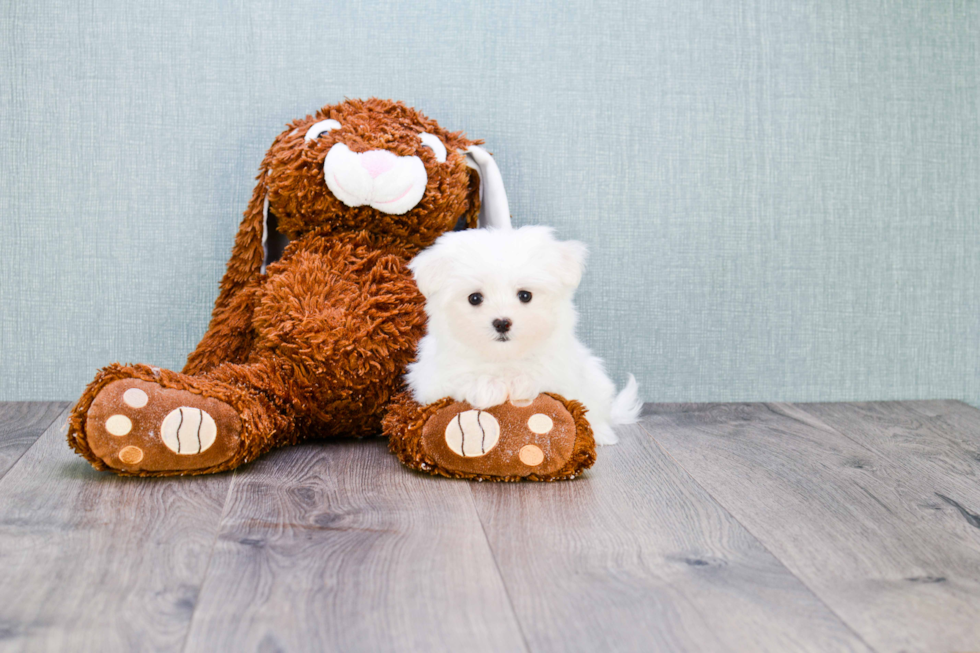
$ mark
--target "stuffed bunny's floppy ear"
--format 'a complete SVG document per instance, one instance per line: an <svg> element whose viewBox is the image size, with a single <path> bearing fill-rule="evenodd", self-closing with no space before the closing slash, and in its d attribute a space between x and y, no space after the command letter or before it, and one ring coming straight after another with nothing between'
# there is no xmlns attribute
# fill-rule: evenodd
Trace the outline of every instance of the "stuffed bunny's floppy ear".
<svg viewBox="0 0 980 653"><path fill-rule="evenodd" d="M249 202L240 225L221 285L221 292L215 304L215 311L226 307L234 295L264 271L266 215L268 209L265 184L266 166L263 161L252 197Z"/></svg>
<svg viewBox="0 0 980 653"><path fill-rule="evenodd" d="M480 178L480 193L481 205L479 219L479 227L486 228L507 229L511 228L510 213L506 194L501 174L492 156L485 150L478 146L470 146L465 153L467 165L476 170Z"/></svg>
<svg viewBox="0 0 980 653"><path fill-rule="evenodd" d="M263 226L261 243L263 248L263 262L260 269L260 273L265 273L265 269L269 262L269 257L270 258L268 246L269 236L269 202L268 195L266 195L263 201L263 208L262 212L263 216Z"/></svg>

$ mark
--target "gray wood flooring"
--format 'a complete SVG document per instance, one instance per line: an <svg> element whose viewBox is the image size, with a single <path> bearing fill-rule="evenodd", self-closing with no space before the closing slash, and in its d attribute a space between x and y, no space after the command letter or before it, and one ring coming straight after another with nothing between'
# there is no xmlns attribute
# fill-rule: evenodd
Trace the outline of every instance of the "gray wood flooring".
<svg viewBox="0 0 980 653"><path fill-rule="evenodd" d="M125 479L94 471L67 448L64 432L65 402L0 403L0 651L916 651L980 651L980 411L953 400L857 404L648 404L641 423L620 429L621 444L600 449L596 467L575 481L551 484L483 484L426 477L402 468L380 439L313 443L279 451L231 474L178 479Z"/></svg>

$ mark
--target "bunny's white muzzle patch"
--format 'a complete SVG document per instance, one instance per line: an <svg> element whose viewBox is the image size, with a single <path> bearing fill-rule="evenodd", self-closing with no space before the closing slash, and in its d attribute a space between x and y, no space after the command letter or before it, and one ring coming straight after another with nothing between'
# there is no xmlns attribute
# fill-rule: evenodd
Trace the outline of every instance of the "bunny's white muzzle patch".
<svg viewBox="0 0 980 653"><path fill-rule="evenodd" d="M368 205L386 214L403 214L415 207L423 196L427 182L427 174L422 160L416 156L398 156L386 150L372 150L362 153L352 152L344 143L336 143L329 151L324 162L324 176L328 188L341 202L350 207Z"/></svg>

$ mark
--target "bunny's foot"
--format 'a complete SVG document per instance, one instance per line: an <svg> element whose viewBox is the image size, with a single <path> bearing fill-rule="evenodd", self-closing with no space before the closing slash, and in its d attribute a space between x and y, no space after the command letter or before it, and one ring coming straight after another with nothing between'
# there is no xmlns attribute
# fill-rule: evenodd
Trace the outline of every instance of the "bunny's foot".
<svg viewBox="0 0 980 653"><path fill-rule="evenodd" d="M467 403L444 399L424 407L414 402L406 393L396 399L384 421L384 429L389 438L389 447L407 467L432 474L458 478L497 481L549 481L573 478L592 465L595 459L595 444L582 404L555 395L543 394L528 402L509 402L483 410L474 409Z"/></svg>
<svg viewBox="0 0 980 653"><path fill-rule="evenodd" d="M264 438L256 433L265 406L236 388L205 379L140 365L132 366L113 365L104 369L90 385L69 418L69 444L98 469L110 470L122 475L155 476L210 473L231 469L251 459L270 447L262 445Z"/></svg>

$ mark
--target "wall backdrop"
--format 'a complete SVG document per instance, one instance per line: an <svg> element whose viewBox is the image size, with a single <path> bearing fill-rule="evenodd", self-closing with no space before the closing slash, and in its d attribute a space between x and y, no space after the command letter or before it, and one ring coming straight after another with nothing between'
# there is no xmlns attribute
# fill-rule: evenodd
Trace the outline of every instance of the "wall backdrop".
<svg viewBox="0 0 980 653"><path fill-rule="evenodd" d="M634 371L647 401L816 400L959 398L980 406L980 5L976 1L590 0L443 2L312 1L171 2L3 0L0 22L0 400L75 399L99 366L118 360L179 368L206 328L217 287L262 154L286 122L346 96L400 98L448 126L486 140L504 175L516 224L545 223L591 246L591 265L579 294L583 337L607 362L618 383Z"/></svg>

